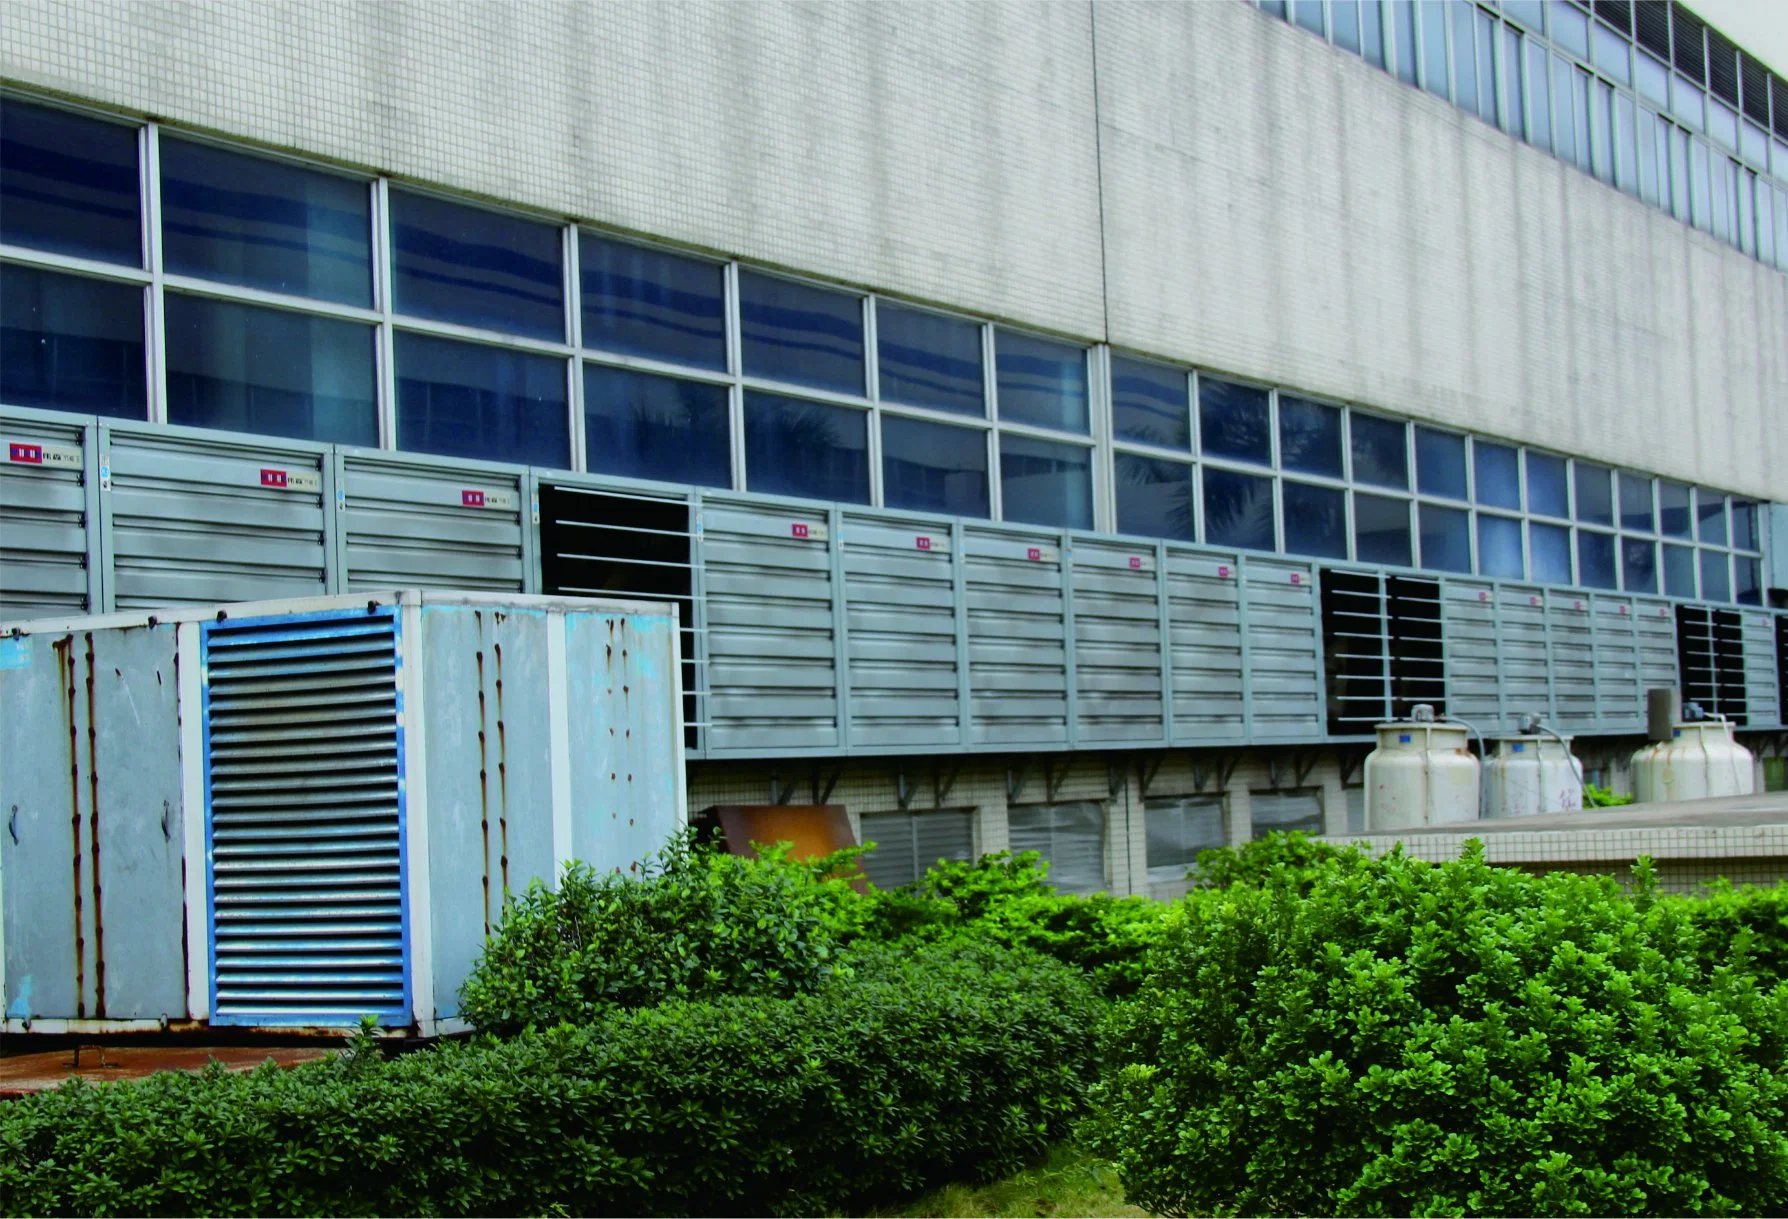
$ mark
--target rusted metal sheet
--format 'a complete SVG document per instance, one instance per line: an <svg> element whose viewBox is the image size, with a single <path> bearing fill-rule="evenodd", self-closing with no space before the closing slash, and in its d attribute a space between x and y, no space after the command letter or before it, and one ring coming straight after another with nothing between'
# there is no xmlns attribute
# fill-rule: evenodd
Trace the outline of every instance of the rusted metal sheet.
<svg viewBox="0 0 1788 1219"><path fill-rule="evenodd" d="M232 1072L249 1072L269 1062L285 1068L321 1059L332 1051L328 1046L279 1047L125 1046L92 1044L57 1050L0 1057L0 1101L55 1089L75 1077L92 1084L138 1080L161 1071L199 1071L215 1063Z"/></svg>

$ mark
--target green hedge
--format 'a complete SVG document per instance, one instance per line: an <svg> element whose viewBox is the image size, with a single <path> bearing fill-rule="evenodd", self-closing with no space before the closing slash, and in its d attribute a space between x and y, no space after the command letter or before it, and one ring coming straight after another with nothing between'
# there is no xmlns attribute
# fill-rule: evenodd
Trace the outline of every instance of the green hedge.
<svg viewBox="0 0 1788 1219"><path fill-rule="evenodd" d="M1098 1002L1076 971L1034 955L986 945L867 951L854 957L852 973L795 998L733 997L613 1012L593 1025L428 1049L387 1061L370 1051L285 1071L160 1075L139 1083L78 1085L0 1106L0 1213L675 1214L812 1213L1011 1171L1063 1137L1082 1105Z"/></svg>
<svg viewBox="0 0 1788 1219"><path fill-rule="evenodd" d="M1658 898L1642 867L1633 895L1610 879L1487 867L1476 845L1462 861L1432 866L1394 854L1376 862L1352 853L1285 878L1192 893L1170 925L1139 997L1118 1007L1108 1026L1109 1072L1095 1090L1084 1138L1119 1167L1131 1202L1161 1213L1408 1214L1783 1214L1788 1195L1788 985L1765 990L1744 967L1705 970L1691 903Z"/></svg>

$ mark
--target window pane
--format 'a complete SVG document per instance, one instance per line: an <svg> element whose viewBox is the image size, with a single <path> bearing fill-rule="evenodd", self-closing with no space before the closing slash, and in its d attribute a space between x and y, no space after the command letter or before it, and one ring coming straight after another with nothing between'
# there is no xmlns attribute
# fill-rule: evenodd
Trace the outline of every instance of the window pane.
<svg viewBox="0 0 1788 1219"><path fill-rule="evenodd" d="M1414 0L1390 0L1397 76L1406 83L1413 84L1417 81L1416 64L1417 60L1414 27Z"/></svg>
<svg viewBox="0 0 1788 1219"><path fill-rule="evenodd" d="M976 416L985 416L981 324L878 301L876 307L878 358L881 398L886 400Z"/></svg>
<svg viewBox="0 0 1788 1219"><path fill-rule="evenodd" d="M861 297L742 270L739 276L740 310L743 370L747 375L860 395L865 393Z"/></svg>
<svg viewBox="0 0 1788 1219"><path fill-rule="evenodd" d="M1631 71L1629 59L1629 42L1613 30L1596 23L1593 27L1594 33L1594 62L1596 67L1614 79L1624 84L1631 84Z"/></svg>
<svg viewBox="0 0 1788 1219"><path fill-rule="evenodd" d="M1201 451L1205 454L1271 465L1271 440L1269 429L1268 391L1201 375L1198 380Z"/></svg>
<svg viewBox="0 0 1788 1219"><path fill-rule="evenodd" d="M1552 60L1551 91L1553 110L1554 147L1557 155L1568 162L1575 162L1578 156L1572 119L1573 70L1569 61L1561 56L1554 55Z"/></svg>
<svg viewBox="0 0 1788 1219"><path fill-rule="evenodd" d="M1382 21L1381 0L1360 0L1361 54L1375 66L1382 68L1386 66Z"/></svg>
<svg viewBox="0 0 1788 1219"><path fill-rule="evenodd" d="M1440 495L1462 500L1467 499L1465 440L1463 436L1417 427L1416 436L1418 487L1425 494Z"/></svg>
<svg viewBox="0 0 1788 1219"><path fill-rule="evenodd" d="M1102 805L1091 801L1049 806L1013 806L1009 811L1010 848L1014 853L1035 850L1049 863L1048 880L1060 893L1090 894L1104 888L1104 819Z"/></svg>
<svg viewBox="0 0 1788 1219"><path fill-rule="evenodd" d="M1429 569L1468 573L1471 569L1469 514L1465 510L1448 508L1433 504L1419 505L1421 539L1421 566Z"/></svg>
<svg viewBox="0 0 1788 1219"><path fill-rule="evenodd" d="M142 266L137 129L0 98L0 242L136 266Z"/></svg>
<svg viewBox="0 0 1788 1219"><path fill-rule="evenodd" d="M168 418L171 423L372 447L379 443L374 381L373 328L362 324L169 293L165 297Z"/></svg>
<svg viewBox="0 0 1788 1219"><path fill-rule="evenodd" d="M1503 0L1502 6L1505 13L1512 18L1522 23L1535 33L1543 33L1543 0Z"/></svg>
<svg viewBox="0 0 1788 1219"><path fill-rule="evenodd" d="M1716 601L1726 601L1730 599L1731 593L1729 574L1729 556L1725 551L1702 550L1700 554L1701 596L1703 600Z"/></svg>
<svg viewBox="0 0 1788 1219"><path fill-rule="evenodd" d="M1090 463L1092 449L1055 443L1014 435L1004 435L999 438L1003 518L1009 521L1090 530L1092 522Z"/></svg>
<svg viewBox="0 0 1788 1219"><path fill-rule="evenodd" d="M1620 524L1626 529L1655 533L1652 480L1646 477L1623 472L1618 475L1620 494Z"/></svg>
<svg viewBox="0 0 1788 1219"><path fill-rule="evenodd" d="M1613 166L1611 126L1614 91L1606 82L1596 81L1590 101L1589 113L1593 167L1595 176L1605 182L1613 180Z"/></svg>
<svg viewBox="0 0 1788 1219"><path fill-rule="evenodd" d="M1587 72L1579 69L1575 73L1574 87L1572 92L1573 124L1575 131L1577 164L1584 170L1592 170L1592 146L1590 134L1591 104L1592 89L1595 82Z"/></svg>
<svg viewBox="0 0 1788 1219"><path fill-rule="evenodd" d="M1498 24L1482 9L1476 11L1477 27L1477 62L1478 112L1488 123L1497 123L1497 89L1495 67L1495 43Z"/></svg>
<svg viewBox="0 0 1788 1219"><path fill-rule="evenodd" d="M990 516L987 435L984 431L938 424L884 413L881 418L884 501L889 508L944 511L955 515L985 518Z"/></svg>
<svg viewBox="0 0 1788 1219"><path fill-rule="evenodd" d="M1561 0L1551 0L1548 6L1550 13L1550 30L1553 40L1582 59L1589 60L1589 21L1584 13Z"/></svg>
<svg viewBox="0 0 1788 1219"><path fill-rule="evenodd" d="M1188 377L1183 370L1113 354L1111 362L1113 431L1120 438L1183 450L1190 450L1190 427Z"/></svg>
<svg viewBox="0 0 1788 1219"><path fill-rule="evenodd" d="M727 387L589 364L583 370L587 468L591 471L645 479L723 487L730 485L730 428Z"/></svg>
<svg viewBox="0 0 1788 1219"><path fill-rule="evenodd" d="M1478 87L1474 39L1475 15L1477 11L1475 5L1454 3L1450 5L1454 28L1453 67L1456 85L1455 94L1457 104L1467 110L1476 111L1478 103Z"/></svg>
<svg viewBox="0 0 1788 1219"><path fill-rule="evenodd" d="M1118 452L1114 457L1118 532L1190 541L1194 539L1193 468L1188 464L1150 459Z"/></svg>
<svg viewBox="0 0 1788 1219"><path fill-rule="evenodd" d="M1480 504L1519 510L1521 502L1517 449L1474 439L1472 443L1476 502Z"/></svg>
<svg viewBox="0 0 1788 1219"><path fill-rule="evenodd" d="M1295 18L1298 24L1319 35L1324 34L1323 9L1322 0L1295 0Z"/></svg>
<svg viewBox="0 0 1788 1219"><path fill-rule="evenodd" d="M1577 583L1592 588L1613 589L1617 587L1615 568L1615 535L1579 529L1577 536Z"/></svg>
<svg viewBox="0 0 1788 1219"><path fill-rule="evenodd" d="M1660 108L1667 108L1669 104L1669 69L1648 55L1641 53L1636 56L1638 88L1645 98Z"/></svg>
<svg viewBox="0 0 1788 1219"><path fill-rule="evenodd" d="M1622 586L1627 592L1656 593L1657 587L1656 544L1648 539L1623 538L1621 546Z"/></svg>
<svg viewBox="0 0 1788 1219"><path fill-rule="evenodd" d="M1524 579L1524 572L1520 521L1512 518L1480 514L1477 523L1478 547L1478 569L1480 574L1496 578Z"/></svg>
<svg viewBox="0 0 1788 1219"><path fill-rule="evenodd" d="M1761 574L1760 560L1735 556L1733 563L1735 578L1734 594L1737 602L1748 605L1762 605Z"/></svg>
<svg viewBox="0 0 1788 1219"><path fill-rule="evenodd" d="M746 486L753 491L861 504L870 502L867 411L805 401L767 393L747 392L745 399Z"/></svg>
<svg viewBox="0 0 1788 1219"><path fill-rule="evenodd" d="M1725 544L1727 540L1724 496L1704 489L1697 489L1695 495L1698 525L1697 535L1700 542Z"/></svg>
<svg viewBox="0 0 1788 1219"><path fill-rule="evenodd" d="M1611 472L1605 467L1579 461L1574 466L1576 520L1599 524L1614 524L1611 484Z"/></svg>
<svg viewBox="0 0 1788 1219"><path fill-rule="evenodd" d="M1346 558L1347 550L1345 511L1345 491L1287 480L1282 484L1285 549L1289 553L1319 557Z"/></svg>
<svg viewBox="0 0 1788 1219"><path fill-rule="evenodd" d="M399 331L395 336L398 448L437 454L563 468L569 464L569 422L567 416L565 362L560 359Z"/></svg>
<svg viewBox="0 0 1788 1219"><path fill-rule="evenodd" d="M1283 469L1341 478L1343 474L1342 429L1340 409L1281 394L1279 404L1280 461Z"/></svg>
<svg viewBox="0 0 1788 1219"><path fill-rule="evenodd" d="M1637 143L1637 113L1631 99L1622 93L1616 97L1617 182L1620 189L1630 194L1638 190Z"/></svg>
<svg viewBox="0 0 1788 1219"><path fill-rule="evenodd" d="M1529 113L1527 141L1549 151L1553 145L1551 129L1551 110L1548 99L1548 71L1549 55L1544 45L1536 41L1527 43L1528 68L1527 74Z"/></svg>
<svg viewBox="0 0 1788 1219"><path fill-rule="evenodd" d="M722 370L726 368L724 273L721 266L694 258L583 234L579 240L583 346Z"/></svg>
<svg viewBox="0 0 1788 1219"><path fill-rule="evenodd" d="M143 288L41 271L17 265L0 264L0 399L8 404L140 419L147 416Z"/></svg>
<svg viewBox="0 0 1788 1219"><path fill-rule="evenodd" d="M1756 551L1762 549L1758 526L1759 518L1757 503L1734 499L1731 504L1732 532L1732 545L1740 550Z"/></svg>
<svg viewBox="0 0 1788 1219"><path fill-rule="evenodd" d="M996 331L996 372L999 415L1001 419L1083 433L1088 432L1088 384L1085 351L1079 347L1006 330Z"/></svg>
<svg viewBox="0 0 1788 1219"><path fill-rule="evenodd" d="M1565 459L1530 451L1526 452L1526 468L1528 505L1529 511L1561 518L1569 518Z"/></svg>
<svg viewBox="0 0 1788 1219"><path fill-rule="evenodd" d="M1423 87L1444 98L1449 96L1445 24L1448 6L1445 0L1421 0L1421 17L1423 52Z"/></svg>
<svg viewBox="0 0 1788 1219"><path fill-rule="evenodd" d="M1272 479L1207 466L1202 472L1205 543L1269 551L1275 548Z"/></svg>
<svg viewBox="0 0 1788 1219"><path fill-rule="evenodd" d="M1544 583L1567 584L1572 583L1572 565L1570 532L1568 528L1529 522L1529 546L1533 580Z"/></svg>
<svg viewBox="0 0 1788 1219"><path fill-rule="evenodd" d="M160 142L163 262L169 272L366 307L371 305L370 190L368 183L164 136Z"/></svg>
<svg viewBox="0 0 1788 1219"><path fill-rule="evenodd" d="M395 307L400 313L470 326L489 328L554 340L565 338L560 230L546 224L444 201L433 197L393 190L390 195Z"/></svg>
<svg viewBox="0 0 1788 1219"><path fill-rule="evenodd" d="M1686 538L1692 537L1690 498L1690 489L1684 485L1666 480L1660 480L1658 486L1661 515L1661 528L1664 533L1671 536Z"/></svg>
<svg viewBox="0 0 1788 1219"><path fill-rule="evenodd" d="M1414 565L1410 536L1409 503L1405 500L1354 492L1354 526L1356 558L1360 561L1400 566Z"/></svg>
<svg viewBox="0 0 1788 1219"><path fill-rule="evenodd" d="M1356 54L1360 51L1359 9L1354 0L1331 0L1330 8L1333 40L1339 46Z"/></svg>
<svg viewBox="0 0 1788 1219"><path fill-rule="evenodd" d="M1222 796L1192 796L1166 800L1152 800L1145 803L1146 863L1150 883L1170 883L1185 879L1200 851L1224 847L1227 833Z"/></svg>
<svg viewBox="0 0 1788 1219"><path fill-rule="evenodd" d="M1663 549L1665 567L1666 593L1672 597L1696 597L1695 551L1690 547L1670 545L1665 545Z"/></svg>
<svg viewBox="0 0 1788 1219"><path fill-rule="evenodd" d="M1362 414L1356 411L1350 415L1352 470L1353 481L1406 490L1409 484L1406 426L1402 423Z"/></svg>

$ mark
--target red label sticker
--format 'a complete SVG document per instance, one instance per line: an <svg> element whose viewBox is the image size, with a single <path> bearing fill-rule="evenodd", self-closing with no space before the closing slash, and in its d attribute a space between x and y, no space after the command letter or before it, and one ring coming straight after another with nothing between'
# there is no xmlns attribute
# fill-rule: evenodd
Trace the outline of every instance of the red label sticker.
<svg viewBox="0 0 1788 1219"><path fill-rule="evenodd" d="M284 488L288 486L288 474L286 470L267 468L261 468L260 473L260 485L267 487Z"/></svg>
<svg viewBox="0 0 1788 1219"><path fill-rule="evenodd" d="M1540 606L1541 602L1541 597L1537 596L1530 596L1530 605L1536 607Z"/></svg>
<svg viewBox="0 0 1788 1219"><path fill-rule="evenodd" d="M1489 592L1480 590L1478 594L1478 600L1481 602L1487 602L1489 599Z"/></svg>
<svg viewBox="0 0 1788 1219"><path fill-rule="evenodd" d="M808 538L810 535L809 525L805 523L792 523L790 527L792 536L796 538Z"/></svg>
<svg viewBox="0 0 1788 1219"><path fill-rule="evenodd" d="M930 537L924 536L915 536L915 543L916 549L923 551L929 551L932 545L932 541Z"/></svg>
<svg viewBox="0 0 1788 1219"><path fill-rule="evenodd" d="M1143 561L1141 557L1137 556L1130 556L1128 562L1129 567L1133 570L1140 570L1143 566Z"/></svg>
<svg viewBox="0 0 1788 1219"><path fill-rule="evenodd" d="M1040 548L1032 547L1027 549L1027 558L1031 561L1041 561L1043 556Z"/></svg>
<svg viewBox="0 0 1788 1219"><path fill-rule="evenodd" d="M30 464L43 464L43 453L42 446L33 444L9 443L9 461Z"/></svg>
<svg viewBox="0 0 1788 1219"><path fill-rule="evenodd" d="M1301 573L1294 572L1290 574L1290 583L1293 585L1301 585Z"/></svg>
<svg viewBox="0 0 1788 1219"><path fill-rule="evenodd" d="M1584 603L1580 600L1573 600L1573 608L1578 611L1582 611L1584 608Z"/></svg>
<svg viewBox="0 0 1788 1219"><path fill-rule="evenodd" d="M1217 576L1221 579L1227 579L1230 575L1230 567L1226 565L1220 565L1217 569Z"/></svg>
<svg viewBox="0 0 1788 1219"><path fill-rule="evenodd" d="M1659 612L1659 617L1666 618L1670 617L1670 610L1666 607L1662 607Z"/></svg>
<svg viewBox="0 0 1788 1219"><path fill-rule="evenodd" d="M484 507L486 501L485 492L481 490L467 489L462 489L462 506L473 507Z"/></svg>
<svg viewBox="0 0 1788 1219"><path fill-rule="evenodd" d="M1629 612L1629 608L1626 604L1619 605L1619 613L1626 616Z"/></svg>

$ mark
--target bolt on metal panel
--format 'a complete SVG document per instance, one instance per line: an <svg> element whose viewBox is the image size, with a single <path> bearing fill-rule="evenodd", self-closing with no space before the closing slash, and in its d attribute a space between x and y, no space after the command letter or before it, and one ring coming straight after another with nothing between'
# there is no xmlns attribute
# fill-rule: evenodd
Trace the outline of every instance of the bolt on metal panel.
<svg viewBox="0 0 1788 1219"><path fill-rule="evenodd" d="M97 549L96 475L84 426L0 413L0 621L97 611L99 604Z"/></svg>
<svg viewBox="0 0 1788 1219"><path fill-rule="evenodd" d="M1060 536L964 527L965 596L971 688L971 742L983 745L1059 746L1069 744L1069 646Z"/></svg>
<svg viewBox="0 0 1788 1219"><path fill-rule="evenodd" d="M337 503L345 566L344 590L409 587L519 593L527 586L529 542L536 526L523 523L526 500L520 472L478 465L356 452L342 453L340 494Z"/></svg>
<svg viewBox="0 0 1788 1219"><path fill-rule="evenodd" d="M949 747L961 740L952 532L947 522L878 519L867 514L844 512L841 544L850 692L850 744L854 747Z"/></svg>

